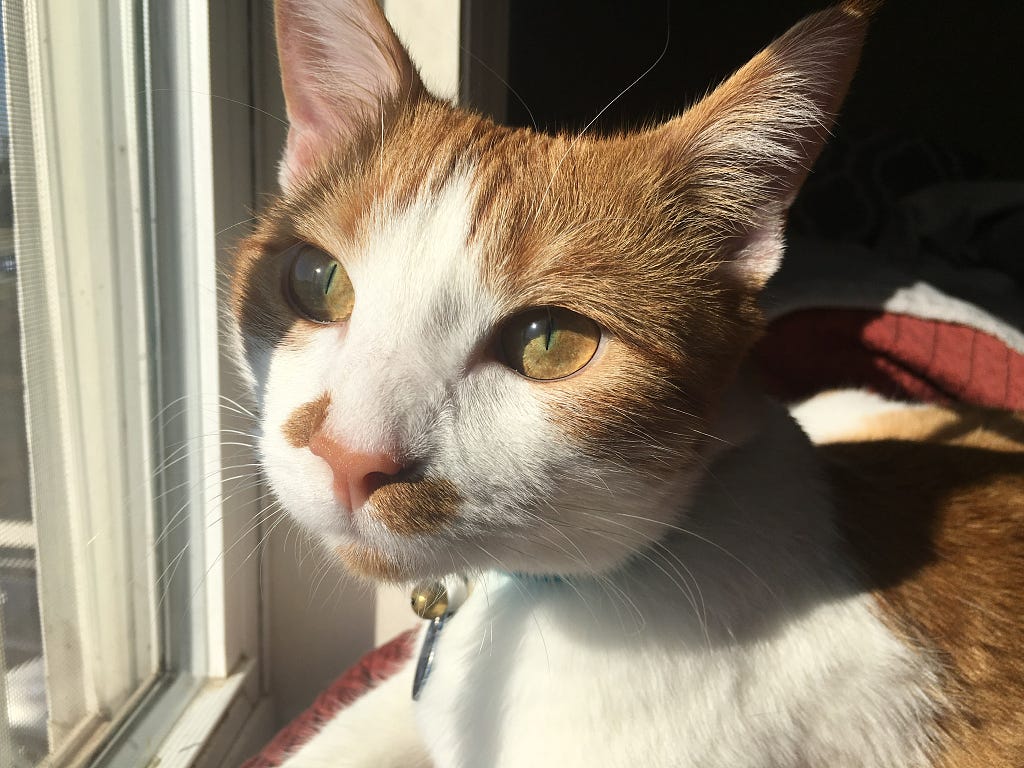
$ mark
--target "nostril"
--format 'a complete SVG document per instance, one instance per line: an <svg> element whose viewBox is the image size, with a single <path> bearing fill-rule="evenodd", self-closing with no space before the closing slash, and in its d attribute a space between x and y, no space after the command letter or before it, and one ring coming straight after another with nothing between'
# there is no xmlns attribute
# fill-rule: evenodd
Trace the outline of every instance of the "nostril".
<svg viewBox="0 0 1024 768"><path fill-rule="evenodd" d="M404 469L403 465L388 457L379 454L373 463L365 468L369 470L372 466L371 471L357 472L349 478L349 499L353 510L360 508L376 490L399 479Z"/></svg>
<svg viewBox="0 0 1024 768"><path fill-rule="evenodd" d="M390 483L398 480L401 473L391 474L377 471L367 474L362 481L364 488L364 493L367 498L380 488Z"/></svg>
<svg viewBox="0 0 1024 768"><path fill-rule="evenodd" d="M384 478L383 482L387 482L392 478L402 473L405 468L405 464L397 460L388 454L382 453L376 453L365 456L365 462L366 476L375 475L379 475Z"/></svg>

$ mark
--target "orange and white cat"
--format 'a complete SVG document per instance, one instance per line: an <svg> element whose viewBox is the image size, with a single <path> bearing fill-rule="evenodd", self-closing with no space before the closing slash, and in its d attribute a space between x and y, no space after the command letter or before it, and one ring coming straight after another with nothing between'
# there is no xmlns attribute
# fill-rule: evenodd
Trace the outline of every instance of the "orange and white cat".
<svg viewBox="0 0 1024 768"><path fill-rule="evenodd" d="M410 694L417 659L346 709L284 763L293 768L357 766L751 766L1019 766L1024 764L1024 660L1019 648L1024 610L1024 424L1017 417L899 405L860 393L831 393L790 412L761 394L743 361L761 326L757 294L781 262L785 213L824 142L856 65L868 14L854 1L809 16L684 114L649 130L609 137L549 135L504 126L432 98L373 0L278 0L276 20L290 131L280 174L283 193L240 247L231 276L238 339L260 408L263 467L281 504L356 573L385 582L464 576L473 590L437 636L432 671L415 703Z"/></svg>

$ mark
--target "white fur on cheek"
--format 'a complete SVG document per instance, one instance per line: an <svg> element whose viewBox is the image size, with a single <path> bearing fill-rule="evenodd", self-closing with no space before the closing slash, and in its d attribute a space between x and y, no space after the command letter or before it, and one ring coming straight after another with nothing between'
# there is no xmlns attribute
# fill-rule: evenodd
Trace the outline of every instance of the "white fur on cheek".
<svg viewBox="0 0 1024 768"><path fill-rule="evenodd" d="M272 487L289 512L303 525L322 532L337 535L347 530L344 511L340 509L333 495L333 479L329 466L305 447L297 448L289 444L282 430L283 425L297 408L316 399L331 388L328 374L331 358L335 353L344 334L341 327L329 326L312 331L310 342L301 348L279 347L271 356L264 393L261 449L264 466Z"/></svg>

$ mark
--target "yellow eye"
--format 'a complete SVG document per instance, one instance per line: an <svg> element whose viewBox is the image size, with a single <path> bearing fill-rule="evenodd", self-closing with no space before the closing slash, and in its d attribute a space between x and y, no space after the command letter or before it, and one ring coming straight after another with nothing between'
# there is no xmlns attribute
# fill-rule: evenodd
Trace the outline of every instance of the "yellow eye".
<svg viewBox="0 0 1024 768"><path fill-rule="evenodd" d="M299 246L292 262L288 276L288 291L293 304L298 311L309 319L322 323L342 322L351 315L354 303L354 290L346 272L339 262L325 252L311 245L304 244Z"/></svg>
<svg viewBox="0 0 1024 768"><path fill-rule="evenodd" d="M541 307L522 312L507 321L501 331L501 345L506 364L531 379L550 380L565 377L582 369L595 355L601 336L601 330L595 322L577 313L558 307Z"/></svg>

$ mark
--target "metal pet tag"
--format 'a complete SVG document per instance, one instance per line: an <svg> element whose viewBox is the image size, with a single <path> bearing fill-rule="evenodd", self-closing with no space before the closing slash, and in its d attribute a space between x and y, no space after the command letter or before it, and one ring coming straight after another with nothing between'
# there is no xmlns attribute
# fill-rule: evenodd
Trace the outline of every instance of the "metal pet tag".
<svg viewBox="0 0 1024 768"><path fill-rule="evenodd" d="M413 682L412 695L413 701L418 700L420 693L430 674L434 658L437 640L441 630L450 614L446 614L439 617L432 619L426 631L421 648L416 668Z"/></svg>

